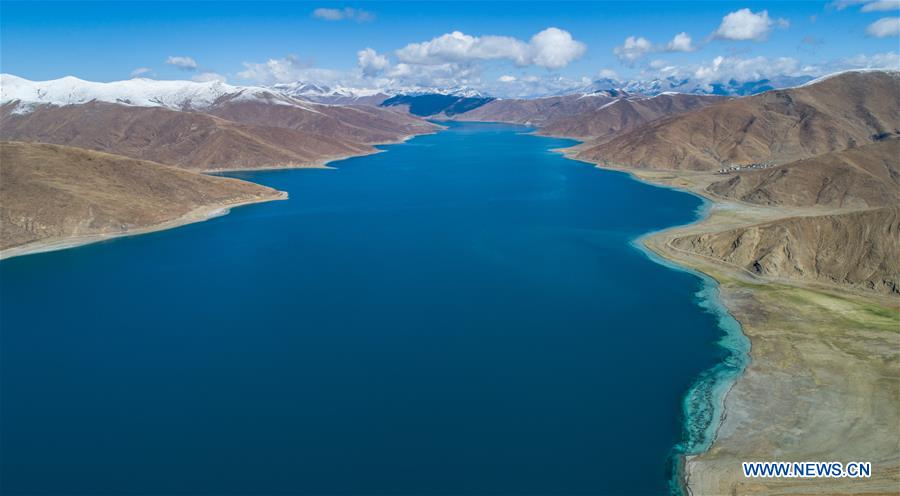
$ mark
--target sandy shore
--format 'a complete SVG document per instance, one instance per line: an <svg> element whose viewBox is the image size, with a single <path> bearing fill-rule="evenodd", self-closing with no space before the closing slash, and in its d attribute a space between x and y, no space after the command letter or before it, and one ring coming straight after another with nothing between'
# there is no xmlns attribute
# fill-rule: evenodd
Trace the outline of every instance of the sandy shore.
<svg viewBox="0 0 900 496"><path fill-rule="evenodd" d="M760 494L900 494L900 352L900 300L891 296L849 290L842 287L758 277L742 268L675 248L670 241L687 234L717 231L795 215L816 215L827 213L819 209L781 209L718 201L703 190L714 178L707 174L623 170L648 183L689 191L713 202L699 222L662 231L641 239L646 248L672 262L707 274L718 282L719 297L751 343L749 365L724 393L724 406L713 430L714 439L705 451L685 457L683 468L683 485L691 495ZM874 465L871 479L747 479L740 470L742 461L868 461Z"/></svg>
<svg viewBox="0 0 900 496"><path fill-rule="evenodd" d="M0 252L0 260L31 254L61 250L122 237L139 235L163 230L170 229L188 224L205 221L217 217L228 214L232 208L258 203L288 199L288 194L284 192L278 192L278 194L269 197L239 202L206 206L195 209L175 219L149 226L111 233L101 233L78 236L45 239L26 244L5 249Z"/></svg>

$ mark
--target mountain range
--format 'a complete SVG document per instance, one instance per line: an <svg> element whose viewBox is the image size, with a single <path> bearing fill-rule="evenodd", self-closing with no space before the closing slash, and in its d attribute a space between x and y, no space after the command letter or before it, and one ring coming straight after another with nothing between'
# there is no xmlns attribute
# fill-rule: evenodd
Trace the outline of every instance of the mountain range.
<svg viewBox="0 0 900 496"><path fill-rule="evenodd" d="M900 200L900 71L849 71L787 88L742 97L670 92L644 94L617 88L532 99L494 99L463 90L458 92L361 95L337 88L284 85L274 88L233 86L218 82L157 81L141 79L111 83L93 83L71 78L36 83L5 74L0 81L0 136L4 152L3 179L17 190L4 190L1 215L13 226L26 226L17 235L7 229L5 246L91 232L119 232L115 225L131 227L169 222L190 212L232 201L234 184L204 181L178 183L198 194L178 193L178 208L160 210L167 215L152 215L160 208L136 187L114 197L90 194L103 183L99 176L146 168L147 174L122 181L143 181L165 190L173 179L172 166L196 171L319 166L337 158L375 152L375 144L399 141L416 134L435 132L439 127L421 117L528 124L544 135L577 137L582 143L566 152L575 158L605 166L668 174L701 194L715 199L776 209L759 223L731 224L726 229L671 241L673 246L736 265L758 276L808 280L888 293L900 291L900 276L892 259L900 259L900 241L889 237L900 230L894 209ZM31 191L41 204L90 204L87 210L28 212L36 203L16 192ZM833 255L848 237L858 241L854 257L839 265ZM354 103L322 103L311 100L313 93L348 99ZM125 215L130 197L149 210L140 215ZM77 223L78 212L124 212L101 220L94 214ZM55 165L33 175L38 160ZM247 189L261 198L274 198L273 193ZM57 148L36 148L28 143L54 144ZM802 209L804 220L795 220L796 209ZM874 224L888 222L887 231ZM86 166L84 177L74 172Z"/></svg>
<svg viewBox="0 0 900 496"><path fill-rule="evenodd" d="M374 144L399 141L411 135L434 131L435 126L407 114L368 105L330 105L311 102L261 87L237 87L218 82L160 81L141 79L108 83L93 83L70 77L52 81L34 82L3 74L0 86L0 138L70 145L201 170L315 166L340 157L375 152Z"/></svg>

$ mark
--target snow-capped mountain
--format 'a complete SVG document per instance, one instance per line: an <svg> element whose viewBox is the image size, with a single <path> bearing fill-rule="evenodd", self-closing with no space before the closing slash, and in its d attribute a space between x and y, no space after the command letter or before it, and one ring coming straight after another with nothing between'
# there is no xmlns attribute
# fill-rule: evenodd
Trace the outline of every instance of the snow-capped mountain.
<svg viewBox="0 0 900 496"><path fill-rule="evenodd" d="M9 74L1 74L0 79L0 105L18 101L17 113L26 112L38 105L52 105L59 106L79 104L95 101L143 107L163 107L175 110L198 110L229 101L255 101L279 105L288 105L313 110L312 104L266 88L249 86L235 86L217 81L204 82L155 80L142 78L104 83L86 81L70 76L48 81L32 81Z"/></svg>
<svg viewBox="0 0 900 496"><path fill-rule="evenodd" d="M668 92L730 96L747 96L775 89L795 87L813 79L809 76L783 76L775 78L746 81L731 80L720 82L707 82L694 80L690 78L671 77L641 80L620 81L608 78L595 80L590 85L577 89L582 92L601 91L621 91L627 93L651 96Z"/></svg>
<svg viewBox="0 0 900 496"><path fill-rule="evenodd" d="M270 89L289 96L315 102L330 104L361 104L378 105L391 95L383 90L367 88L357 88L342 86L330 86L301 81L287 83L281 83L270 86Z"/></svg>

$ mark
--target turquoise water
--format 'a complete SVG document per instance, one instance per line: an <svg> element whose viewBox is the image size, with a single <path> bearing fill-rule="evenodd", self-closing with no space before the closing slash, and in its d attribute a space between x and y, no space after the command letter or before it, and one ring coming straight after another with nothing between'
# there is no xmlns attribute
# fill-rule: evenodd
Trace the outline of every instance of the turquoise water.
<svg viewBox="0 0 900 496"><path fill-rule="evenodd" d="M636 182L626 176L566 159L550 150L573 142L524 134L524 127L470 123L387 147L385 153L335 162L332 170L293 170L234 174L290 192L291 200L242 207L209 222L62 251L11 259L0 263L0 484L3 493L58 494L662 494L671 491L672 457L702 431L685 397L733 354L721 345L720 311L702 306L710 287L701 277L656 263L630 243L642 233L694 220L702 201L693 196Z"/></svg>

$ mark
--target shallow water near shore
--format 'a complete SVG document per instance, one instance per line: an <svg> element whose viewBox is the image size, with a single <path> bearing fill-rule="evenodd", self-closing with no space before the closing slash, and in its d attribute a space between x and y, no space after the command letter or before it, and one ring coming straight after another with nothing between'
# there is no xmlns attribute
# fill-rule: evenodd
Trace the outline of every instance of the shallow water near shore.
<svg viewBox="0 0 900 496"><path fill-rule="evenodd" d="M600 170L550 151L573 142L529 135L526 128L499 124L451 123L446 131L390 146L382 153L331 163L333 169L289 170L231 174L289 192L291 200L246 206L209 221L155 233L0 262L0 487L4 494L104 493L459 494L661 494L670 491L668 458L685 440L686 393L734 355L719 345L721 311L698 304L710 300L708 280L654 262L630 243L641 234L694 220L701 199L638 182L621 173Z"/></svg>

